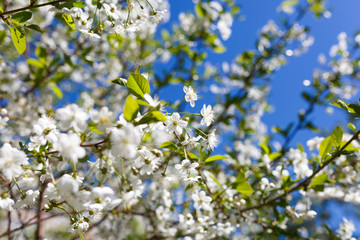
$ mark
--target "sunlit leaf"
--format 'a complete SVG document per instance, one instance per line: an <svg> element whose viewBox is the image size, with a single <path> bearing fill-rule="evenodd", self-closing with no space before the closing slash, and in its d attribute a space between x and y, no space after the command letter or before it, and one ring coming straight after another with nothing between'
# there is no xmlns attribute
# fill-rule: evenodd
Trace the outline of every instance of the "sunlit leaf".
<svg viewBox="0 0 360 240"><path fill-rule="evenodd" d="M341 146L340 145L342 141L343 133L343 132L340 127L336 127L333 132L331 136L332 142L335 147Z"/></svg>
<svg viewBox="0 0 360 240"><path fill-rule="evenodd" d="M330 136L326 138L321 142L319 149L319 153L321 157L321 159L324 159L329 152L331 151L332 147L332 145L331 136Z"/></svg>
<svg viewBox="0 0 360 240"><path fill-rule="evenodd" d="M348 111L348 104L342 100L338 99L335 100L330 103L330 104L337 107L341 108Z"/></svg>
<svg viewBox="0 0 360 240"><path fill-rule="evenodd" d="M218 160L227 159L228 157L221 155L216 155L212 156L206 159L205 161L206 163L216 161Z"/></svg>
<svg viewBox="0 0 360 240"><path fill-rule="evenodd" d="M326 174L321 174L317 176L312 179L311 183L313 186L318 185L324 184L327 180L328 179L328 175Z"/></svg>
<svg viewBox="0 0 360 240"><path fill-rule="evenodd" d="M140 107L135 99L130 95L129 95L126 100L124 110L124 115L125 119L129 122L133 121L136 117L138 113Z"/></svg>
<svg viewBox="0 0 360 240"><path fill-rule="evenodd" d="M252 187L248 182L244 181L245 182L242 182L238 184L237 185L235 189L239 192L243 194L252 194L254 191Z"/></svg>
<svg viewBox="0 0 360 240"><path fill-rule="evenodd" d="M127 79L121 78L117 78L109 81L116 84L126 87L127 87Z"/></svg>
<svg viewBox="0 0 360 240"><path fill-rule="evenodd" d="M148 81L145 77L140 74L134 73L132 73L128 79L127 82L127 87L132 94L137 97L141 99L143 99L145 93L150 93L150 86Z"/></svg>
<svg viewBox="0 0 360 240"><path fill-rule="evenodd" d="M139 122L135 123L135 125L148 124L157 122L162 121L166 121L167 119L165 115L159 111L152 111L148 113L143 117L141 118Z"/></svg>
<svg viewBox="0 0 360 240"><path fill-rule="evenodd" d="M75 30L75 23L71 15L67 13L63 13L62 16L65 21L72 30Z"/></svg>
<svg viewBox="0 0 360 240"><path fill-rule="evenodd" d="M26 43L25 36L21 34L21 32L16 29L9 26L10 31L12 40L14 44L16 49L20 56L24 52L26 48Z"/></svg>
<svg viewBox="0 0 360 240"><path fill-rule="evenodd" d="M63 98L63 94L60 88L54 83L50 83L49 86L52 90L54 94L55 94L57 98L61 99Z"/></svg>

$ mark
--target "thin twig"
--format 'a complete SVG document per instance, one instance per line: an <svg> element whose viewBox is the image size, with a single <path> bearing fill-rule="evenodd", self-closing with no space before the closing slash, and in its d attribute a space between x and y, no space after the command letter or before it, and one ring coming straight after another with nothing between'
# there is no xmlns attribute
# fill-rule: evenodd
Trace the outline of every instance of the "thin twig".
<svg viewBox="0 0 360 240"><path fill-rule="evenodd" d="M55 1L49 2L41 4L31 6L31 5L26 7L15 9L4 12L0 14L0 18L4 19L5 17L5 15L9 15L15 13L27 10L38 8L50 5L54 5L63 2L67 2L72 0L57 0Z"/></svg>
<svg viewBox="0 0 360 240"><path fill-rule="evenodd" d="M250 210L257 209L261 208L267 205L269 205L281 199L291 193L303 187L307 186L314 177L323 169L331 163L337 158L342 155L341 154L353 140L358 139L360 133L360 129L359 131L355 133L351 139L347 141L345 145L341 147L337 154L333 156L324 163L317 168L310 176L306 178L295 186L289 190L280 195L269 200L263 203L246 208L240 210L240 213L246 212Z"/></svg>
<svg viewBox="0 0 360 240"><path fill-rule="evenodd" d="M107 140L105 139L101 141L96 143L86 144L80 144L81 147L96 147L104 143L106 143ZM46 155L56 154L60 152L58 151L51 151L46 153L48 154ZM27 155L28 158L35 157L37 156L34 155Z"/></svg>

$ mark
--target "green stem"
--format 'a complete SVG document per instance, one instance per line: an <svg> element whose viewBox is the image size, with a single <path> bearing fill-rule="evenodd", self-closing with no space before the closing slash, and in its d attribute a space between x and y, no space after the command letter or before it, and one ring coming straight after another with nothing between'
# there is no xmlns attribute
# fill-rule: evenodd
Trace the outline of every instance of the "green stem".
<svg viewBox="0 0 360 240"><path fill-rule="evenodd" d="M172 115L174 112L180 105L185 99L184 97L175 107L170 115Z"/></svg>
<svg viewBox="0 0 360 240"><path fill-rule="evenodd" d="M156 11L148 0L146 0L147 3L151 8L154 13Z"/></svg>
<svg viewBox="0 0 360 240"><path fill-rule="evenodd" d="M26 194L23 193L18 184L14 176L12 176L14 182L22 196L22 197L26 197Z"/></svg>

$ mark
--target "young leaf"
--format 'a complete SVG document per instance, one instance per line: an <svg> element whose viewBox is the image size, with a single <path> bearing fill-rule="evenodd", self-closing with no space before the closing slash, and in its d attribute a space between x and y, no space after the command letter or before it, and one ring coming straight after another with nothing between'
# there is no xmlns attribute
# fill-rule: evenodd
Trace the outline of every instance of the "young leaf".
<svg viewBox="0 0 360 240"><path fill-rule="evenodd" d="M248 182L244 181L245 182L242 182L238 184L237 183L236 190L239 192L243 194L252 194L254 191L250 184Z"/></svg>
<svg viewBox="0 0 360 240"><path fill-rule="evenodd" d="M342 100L338 99L335 100L330 103L330 104L343 109L347 111L348 111L348 104Z"/></svg>
<svg viewBox="0 0 360 240"><path fill-rule="evenodd" d="M14 44L16 49L20 56L23 52L24 52L26 48L26 44L25 37L21 32L16 29L9 26L10 31L12 40Z"/></svg>
<svg viewBox="0 0 360 240"><path fill-rule="evenodd" d="M198 157L194 154L190 152L187 153L191 160L198 160Z"/></svg>
<svg viewBox="0 0 360 240"><path fill-rule="evenodd" d="M356 129L355 125L351 123L347 123L349 124L347 125L353 132L357 132Z"/></svg>
<svg viewBox="0 0 360 240"><path fill-rule="evenodd" d="M75 23L71 15L66 13L63 13L62 16L65 21L69 26L72 30L75 30Z"/></svg>
<svg viewBox="0 0 360 240"><path fill-rule="evenodd" d="M332 142L335 147L339 147L342 141L343 133L343 132L340 127L336 127L333 132L331 136L331 138Z"/></svg>
<svg viewBox="0 0 360 240"><path fill-rule="evenodd" d="M127 80L123 78L117 78L113 80L110 80L110 82L117 84L122 86L127 87Z"/></svg>
<svg viewBox="0 0 360 240"><path fill-rule="evenodd" d="M171 142L165 142L163 143L158 147L162 148L177 149L177 147L175 143Z"/></svg>
<svg viewBox="0 0 360 240"><path fill-rule="evenodd" d="M73 6L79 8L84 8L86 6L85 2L81 1L77 2L75 2L74 1Z"/></svg>
<svg viewBox="0 0 360 240"><path fill-rule="evenodd" d="M331 151L332 147L332 143L331 139L332 137L330 136L326 138L321 142L319 149L319 153L321 157L321 159L324 159L329 152Z"/></svg>
<svg viewBox="0 0 360 240"><path fill-rule="evenodd" d="M321 174L317 176L312 179L311 184L314 186L323 184L327 181L328 177L328 175L326 174Z"/></svg>
<svg viewBox="0 0 360 240"><path fill-rule="evenodd" d="M140 74L141 67L140 66L135 70L135 74Z"/></svg>
<svg viewBox="0 0 360 240"><path fill-rule="evenodd" d="M221 187L222 186L220 182L213 176L210 174L209 173L209 177L216 183Z"/></svg>
<svg viewBox="0 0 360 240"><path fill-rule="evenodd" d="M148 112L145 116L141 118L139 122L135 123L134 125L148 124L161 121L165 121L167 120L166 116L159 111L150 111L152 112Z"/></svg>
<svg viewBox="0 0 360 240"><path fill-rule="evenodd" d="M39 26L35 24L32 24L28 25L24 25L24 27L29 28L33 30L37 31L41 33L43 32Z"/></svg>
<svg viewBox="0 0 360 240"><path fill-rule="evenodd" d="M228 157L221 155L216 155L212 156L206 159L205 162L206 163L215 161L223 159L227 159Z"/></svg>
<svg viewBox="0 0 360 240"><path fill-rule="evenodd" d="M145 92L146 93L150 94L150 86L148 81L145 77L140 74L132 73L128 79L127 82L127 87L132 94L137 97L143 100Z"/></svg>
<svg viewBox="0 0 360 240"><path fill-rule="evenodd" d="M21 12L14 14L11 18L12 21L17 21L15 22L21 23L25 22L31 18L32 17L32 13L27 11L22 11L24 12Z"/></svg>
<svg viewBox="0 0 360 240"><path fill-rule="evenodd" d="M56 96L57 98L62 99L63 95L63 94L60 88L54 83L50 83L49 85L53 92Z"/></svg>
<svg viewBox="0 0 360 240"><path fill-rule="evenodd" d="M44 63L38 60L33 58L30 58L26 60L27 64L33 66L40 68L42 68L46 65Z"/></svg>
<svg viewBox="0 0 360 240"><path fill-rule="evenodd" d="M130 95L129 95L126 100L125 106L124 109L124 115L125 119L129 122L133 121L136 117L140 107L139 106L135 99Z"/></svg>

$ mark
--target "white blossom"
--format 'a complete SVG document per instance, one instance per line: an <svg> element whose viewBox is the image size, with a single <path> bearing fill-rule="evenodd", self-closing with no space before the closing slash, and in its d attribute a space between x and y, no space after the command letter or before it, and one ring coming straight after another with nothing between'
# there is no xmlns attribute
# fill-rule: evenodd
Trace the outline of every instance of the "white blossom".
<svg viewBox="0 0 360 240"><path fill-rule="evenodd" d="M203 143L207 149L211 149L212 150L216 147L218 146L219 142L218 138L215 134L216 129L215 129L208 135L207 139L205 139L204 143Z"/></svg>
<svg viewBox="0 0 360 240"><path fill-rule="evenodd" d="M10 145L11 144L6 143L0 148L0 167L2 174L9 180L13 179L11 178L13 177L17 177L23 173L24 171L22 167L28 164L28 159L25 153L14 148Z"/></svg>
<svg viewBox="0 0 360 240"><path fill-rule="evenodd" d="M84 148L80 146L81 142L80 138L77 134L73 133L68 135L66 134L60 134L56 145L56 149L60 152L59 153L64 159L69 160L74 163L77 163L78 159L82 158L85 156L86 152Z"/></svg>
<svg viewBox="0 0 360 240"><path fill-rule="evenodd" d="M184 85L183 90L185 93L185 99L188 103L189 101L192 108L193 107L195 106L195 102L198 98L196 93L191 86L185 86Z"/></svg>
<svg viewBox="0 0 360 240"><path fill-rule="evenodd" d="M343 218L343 222L341 223L339 227L336 231L336 232L340 238L340 239L345 240L355 239L356 238L352 238L352 236L356 229L355 230L355 226L353 222L348 220L345 218Z"/></svg>
<svg viewBox="0 0 360 240"><path fill-rule="evenodd" d="M115 128L114 127L111 131L111 141L112 143L111 152L115 157L119 157L119 156L123 157L127 159L132 159L136 157L137 155L137 149L140 143L140 135L138 131L133 125L129 124L119 129Z"/></svg>
<svg viewBox="0 0 360 240"><path fill-rule="evenodd" d="M166 122L166 125L168 132L172 133L176 133L177 135L181 135L183 128L186 128L188 123L186 121L182 120L179 114L175 112L170 116Z"/></svg>
<svg viewBox="0 0 360 240"><path fill-rule="evenodd" d="M64 107L66 108L61 108L56 111L56 118L60 119L59 123L59 127L63 130L67 130L71 128L73 128L75 131L80 132L84 131L87 125L86 122L89 116L88 115L84 110L77 105L75 104L71 104Z"/></svg>
<svg viewBox="0 0 360 240"><path fill-rule="evenodd" d="M203 209L204 210L211 211L212 209L210 204L212 200L212 198L206 195L205 191L199 191L201 192L192 194L192 199L194 202L194 208L197 210Z"/></svg>
<svg viewBox="0 0 360 240"><path fill-rule="evenodd" d="M213 113L211 105L208 105L207 108L205 104L204 104L202 109L201 112L202 119L200 124L203 125L210 126L211 124L214 120L214 113Z"/></svg>
<svg viewBox="0 0 360 240"><path fill-rule="evenodd" d="M0 198L0 209L5 209L3 210L11 211L13 210L14 200L8 197L4 198Z"/></svg>

